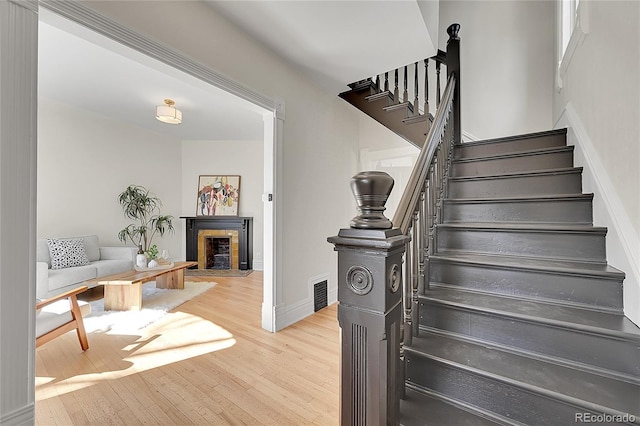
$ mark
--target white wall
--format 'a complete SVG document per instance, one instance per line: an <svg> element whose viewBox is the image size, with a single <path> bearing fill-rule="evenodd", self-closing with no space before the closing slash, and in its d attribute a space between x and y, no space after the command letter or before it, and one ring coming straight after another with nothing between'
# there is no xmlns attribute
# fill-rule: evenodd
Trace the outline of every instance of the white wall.
<svg viewBox="0 0 640 426"><path fill-rule="evenodd" d="M584 191L594 193L594 223L608 227L607 250L609 263L625 272L628 276L624 284L625 314L640 325L640 79L640 48L637 24L640 14L640 3L624 1L590 1L579 4L589 8L581 14L586 21L581 24L586 33L582 42L578 44L562 78L562 88L558 87L554 94L553 114L558 126L570 126L570 142L576 144L577 164L585 166Z"/></svg>
<svg viewBox="0 0 640 426"><path fill-rule="evenodd" d="M313 312L309 282L311 278L329 274L329 291L335 290L337 277L337 258L326 238L337 233L339 228L347 226L353 214L349 180L357 172L358 144L358 125L356 113L335 95L323 92L298 71L231 24L203 2L175 2L159 1L137 2L105 2L91 1L83 4L142 34L147 35L245 86L274 99L282 99L286 107L282 153L283 192L275 200L282 215L283 229L276 237L282 268L279 285L283 293L277 295L276 312L285 312L287 324ZM179 28L179 31L167 31L167 28Z"/></svg>
<svg viewBox="0 0 640 426"><path fill-rule="evenodd" d="M262 193L264 177L264 167L263 163L264 143L261 139L257 141L183 141L181 158L182 182L182 203L181 216L195 216L198 181L199 175L240 175L240 187L239 216L253 217L253 269L262 270L263 260L263 210ZM183 257L187 254L183 251Z"/></svg>
<svg viewBox="0 0 640 426"><path fill-rule="evenodd" d="M553 1L524 1L516 0L494 1L474 1L440 0L440 27L443 31L453 22L461 24L460 36L461 40L462 118L463 130L473 137L483 139L551 129L553 124L551 112L552 104L555 22ZM440 34L440 49L446 51L447 35Z"/></svg>
<svg viewBox="0 0 640 426"><path fill-rule="evenodd" d="M102 245L124 245L117 238L118 232L132 222L124 216L117 199L118 195L130 184L142 185L157 195L163 203L162 213L176 216L173 222L176 232L160 238L155 236L153 243L175 255L182 253L183 240L182 233L183 224L179 217L182 211L180 141L74 107L40 97L38 103L38 163L37 232L38 238L57 237L97 234Z"/></svg>
<svg viewBox="0 0 640 426"><path fill-rule="evenodd" d="M360 170L365 171L373 170L387 172L394 180L394 186L386 204L385 216L392 220L416 160L419 154L419 149L376 121L362 113L359 122L360 156Z"/></svg>

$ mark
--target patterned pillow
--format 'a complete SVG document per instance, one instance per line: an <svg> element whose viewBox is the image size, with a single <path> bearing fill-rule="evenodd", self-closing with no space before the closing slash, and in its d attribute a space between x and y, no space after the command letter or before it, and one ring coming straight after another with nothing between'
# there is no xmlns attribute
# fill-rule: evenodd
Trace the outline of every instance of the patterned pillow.
<svg viewBox="0 0 640 426"><path fill-rule="evenodd" d="M82 237L75 239L47 239L51 260L51 269L60 269L69 267L89 265L89 262Z"/></svg>

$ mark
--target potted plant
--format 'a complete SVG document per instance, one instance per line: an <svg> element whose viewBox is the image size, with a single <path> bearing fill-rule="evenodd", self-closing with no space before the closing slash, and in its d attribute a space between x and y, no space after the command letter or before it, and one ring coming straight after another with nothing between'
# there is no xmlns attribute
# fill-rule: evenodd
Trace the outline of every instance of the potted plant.
<svg viewBox="0 0 640 426"><path fill-rule="evenodd" d="M172 222L173 216L169 215L161 215L160 210L162 203L160 199L144 187L137 185L130 185L118 196L118 200L123 210L124 215L128 218L136 221L120 231L118 235L119 240L126 243L128 239L137 246L150 258L156 258L158 251L156 245L151 243L156 234L163 236L166 231L174 232Z"/></svg>

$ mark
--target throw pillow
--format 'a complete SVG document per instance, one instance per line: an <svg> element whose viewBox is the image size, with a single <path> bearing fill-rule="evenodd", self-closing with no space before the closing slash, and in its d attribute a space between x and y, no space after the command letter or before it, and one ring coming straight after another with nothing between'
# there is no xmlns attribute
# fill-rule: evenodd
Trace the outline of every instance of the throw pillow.
<svg viewBox="0 0 640 426"><path fill-rule="evenodd" d="M82 237L75 239L47 239L51 258L51 269L60 269L69 267L89 265L89 262Z"/></svg>

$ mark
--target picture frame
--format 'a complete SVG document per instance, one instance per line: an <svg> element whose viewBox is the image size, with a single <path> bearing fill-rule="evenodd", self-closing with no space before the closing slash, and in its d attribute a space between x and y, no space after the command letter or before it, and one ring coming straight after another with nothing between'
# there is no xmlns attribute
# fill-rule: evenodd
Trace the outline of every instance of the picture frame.
<svg viewBox="0 0 640 426"><path fill-rule="evenodd" d="M240 175L200 175L198 181L196 216L238 216L239 212L240 184Z"/></svg>

